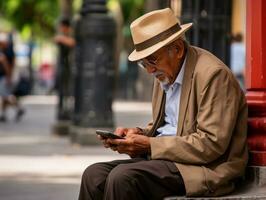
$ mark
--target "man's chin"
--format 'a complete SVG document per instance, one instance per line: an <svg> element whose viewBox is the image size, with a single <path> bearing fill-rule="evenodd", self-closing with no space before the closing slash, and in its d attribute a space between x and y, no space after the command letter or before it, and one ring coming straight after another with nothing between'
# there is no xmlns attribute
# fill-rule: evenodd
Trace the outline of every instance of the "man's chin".
<svg viewBox="0 0 266 200"><path fill-rule="evenodd" d="M162 73L156 73L158 74L153 74L153 75L160 83L161 84L165 86L169 85L170 81L168 77L167 77Z"/></svg>
<svg viewBox="0 0 266 200"><path fill-rule="evenodd" d="M164 86L168 86L170 83L171 82L167 79L162 80L158 79L161 85L162 84Z"/></svg>

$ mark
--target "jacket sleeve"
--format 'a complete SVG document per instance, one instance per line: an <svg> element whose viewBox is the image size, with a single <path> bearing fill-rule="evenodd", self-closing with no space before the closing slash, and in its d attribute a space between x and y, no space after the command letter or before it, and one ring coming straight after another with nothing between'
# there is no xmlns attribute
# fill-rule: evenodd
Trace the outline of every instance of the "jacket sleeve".
<svg viewBox="0 0 266 200"><path fill-rule="evenodd" d="M230 142L237 118L239 110L239 105L241 92L235 81L230 73L224 69L218 69L210 77L205 86L200 92L200 99L198 102L198 111L196 121L196 128L190 133L184 133L183 136L170 136L150 138L151 146L151 155L152 159L165 159L180 163L195 164L204 164L212 162L222 155L226 150Z"/></svg>

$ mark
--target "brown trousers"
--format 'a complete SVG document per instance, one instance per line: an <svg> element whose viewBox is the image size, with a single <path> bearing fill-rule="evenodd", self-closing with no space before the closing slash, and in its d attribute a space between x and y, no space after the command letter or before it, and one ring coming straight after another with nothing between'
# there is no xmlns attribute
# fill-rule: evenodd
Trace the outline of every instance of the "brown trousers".
<svg viewBox="0 0 266 200"><path fill-rule="evenodd" d="M167 196L180 195L185 195L185 190L183 180L176 166L172 162L163 160L147 160L143 158L132 158L134 159L122 160L117 160L109 162L97 163L90 166L84 171L82 178L79 197L79 200L89 200L93 199L96 200L100 199L111 200L144 200L151 199L156 200L162 199Z"/></svg>

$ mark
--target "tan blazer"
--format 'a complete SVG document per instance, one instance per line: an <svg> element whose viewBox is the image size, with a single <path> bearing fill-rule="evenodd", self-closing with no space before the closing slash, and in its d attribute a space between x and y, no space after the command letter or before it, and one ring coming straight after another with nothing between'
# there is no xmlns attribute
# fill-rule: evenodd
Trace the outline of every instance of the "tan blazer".
<svg viewBox="0 0 266 200"><path fill-rule="evenodd" d="M229 69L217 58L209 52L199 48L189 46L187 53L187 61L185 65L185 71L181 93L178 127L176 137L171 136L159 137L151 137L151 158L154 159L164 159L174 161L184 180L187 196L213 196L222 195L231 192L234 188L234 180L244 174L248 158L246 141L247 123L247 106L244 94L241 90L236 80ZM148 125L146 129L146 135L152 136L157 128L163 124L164 120L164 113L165 95L158 82L159 81L155 81L153 93L153 122Z"/></svg>

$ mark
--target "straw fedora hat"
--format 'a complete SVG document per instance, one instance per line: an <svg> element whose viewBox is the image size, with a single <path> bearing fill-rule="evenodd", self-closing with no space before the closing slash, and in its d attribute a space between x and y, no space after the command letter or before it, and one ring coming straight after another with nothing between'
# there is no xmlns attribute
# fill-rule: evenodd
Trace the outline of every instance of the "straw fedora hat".
<svg viewBox="0 0 266 200"><path fill-rule="evenodd" d="M182 36L192 25L192 23L185 24L180 26L178 20L173 12L169 7L164 9L158 10L150 12L140 17L131 23L130 27L133 41L135 46L135 50L128 56L129 61L134 61L139 60L146 57L150 55L164 46L172 42Z"/></svg>

